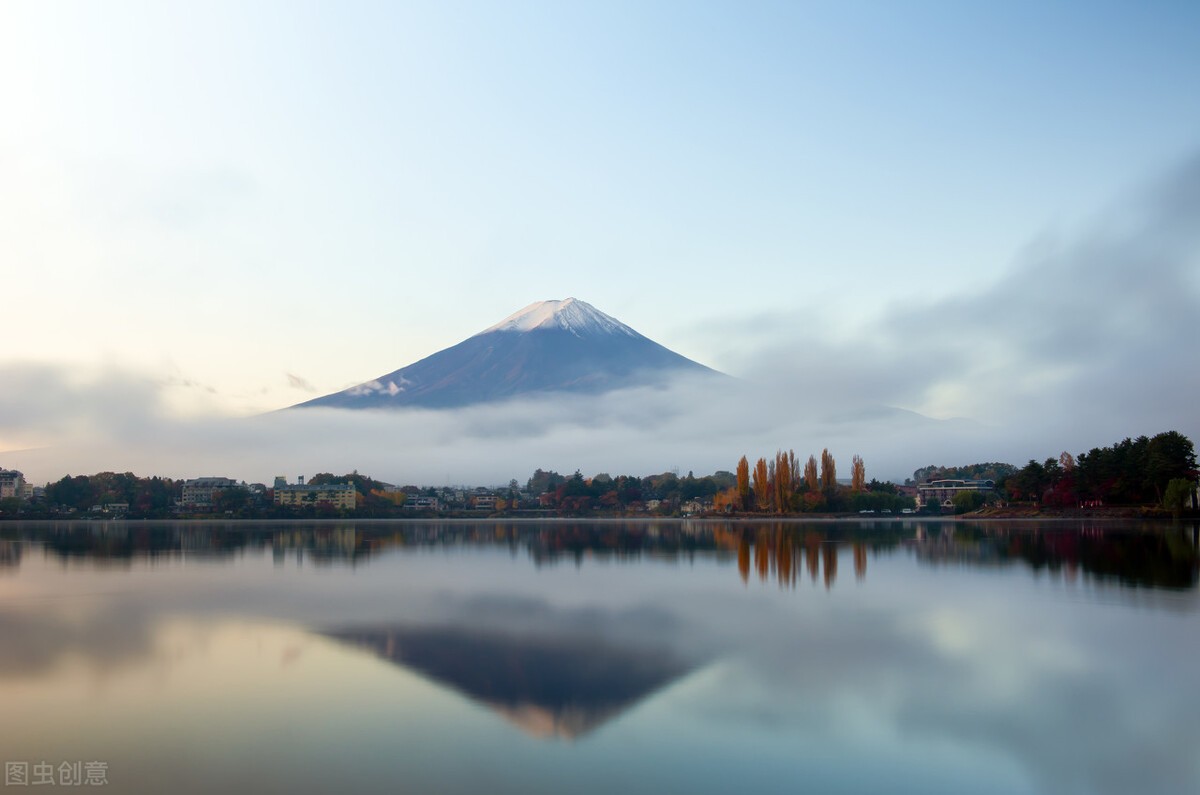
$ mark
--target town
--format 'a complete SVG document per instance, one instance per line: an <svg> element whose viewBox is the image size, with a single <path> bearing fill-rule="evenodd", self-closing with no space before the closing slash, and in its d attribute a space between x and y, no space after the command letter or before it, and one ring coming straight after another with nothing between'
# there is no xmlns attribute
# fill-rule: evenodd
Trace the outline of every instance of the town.
<svg viewBox="0 0 1200 795"><path fill-rule="evenodd" d="M849 480L837 477L836 461L827 449L802 463L791 450L753 464L743 455L732 472L723 470L700 477L669 472L643 477L600 473L586 479L578 470L571 476L538 469L522 484L514 478L502 487L435 487L391 484L354 472L343 475L320 473L292 481L277 475L270 484L210 475L179 480L110 472L65 477L39 487L29 482L20 470L0 468L0 518L104 518L153 519L221 516L240 519L339 518L396 518L408 516L559 516L858 515L954 514L1045 511L1133 512L1137 515L1195 512L1200 503L1194 446L1187 436L1172 431L1125 441L1074 456L1067 452L1041 463L1032 460L1022 469L1000 462L954 467L929 466L918 469L902 484L866 478L865 463L854 455Z"/></svg>

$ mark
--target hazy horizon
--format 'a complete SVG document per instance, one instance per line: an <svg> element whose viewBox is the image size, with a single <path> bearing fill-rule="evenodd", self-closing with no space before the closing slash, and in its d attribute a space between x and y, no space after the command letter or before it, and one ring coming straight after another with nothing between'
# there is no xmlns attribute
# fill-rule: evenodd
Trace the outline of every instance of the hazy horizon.
<svg viewBox="0 0 1200 795"><path fill-rule="evenodd" d="M0 91L0 254L10 343L0 355L0 464L42 482L106 469L175 476L225 475L252 480L353 469L393 483L503 483L539 468L613 473L710 472L780 449L866 459L868 476L899 480L923 465L1040 459L1172 429L1200 439L1194 324L1200 307L1200 105L1194 99L1200 7L1186 3L957 4L779 3L432 4L130 3L6 3L0 10ZM449 411L280 418L270 412L377 377L462 341L536 300L581 298L669 349L740 379L729 387L627 390L596 399L538 400Z"/></svg>

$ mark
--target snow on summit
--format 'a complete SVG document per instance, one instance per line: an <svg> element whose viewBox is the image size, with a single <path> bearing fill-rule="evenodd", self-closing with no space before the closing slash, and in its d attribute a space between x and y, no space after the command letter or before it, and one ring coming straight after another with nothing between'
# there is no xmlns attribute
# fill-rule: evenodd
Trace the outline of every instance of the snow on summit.
<svg viewBox="0 0 1200 795"><path fill-rule="evenodd" d="M721 375L656 343L612 317L575 298L534 303L484 331L400 369L342 391L304 402L300 406L357 409L420 407L425 408L451 408L530 397L545 399L553 393L597 394L618 389L661 385L680 375Z"/></svg>
<svg viewBox="0 0 1200 795"><path fill-rule="evenodd" d="M535 302L476 335L479 336L493 332L528 332L536 329L547 330L558 328L580 337L589 334L622 334L633 337L641 336L631 328L587 303L574 298Z"/></svg>

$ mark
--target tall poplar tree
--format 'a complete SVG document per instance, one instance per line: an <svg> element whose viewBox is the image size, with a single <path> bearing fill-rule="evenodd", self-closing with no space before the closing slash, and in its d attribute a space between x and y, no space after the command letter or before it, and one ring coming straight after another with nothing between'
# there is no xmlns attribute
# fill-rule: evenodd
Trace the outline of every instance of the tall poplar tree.
<svg viewBox="0 0 1200 795"><path fill-rule="evenodd" d="M836 462L826 447L822 452L820 480L822 490L828 493L833 491L836 485Z"/></svg>
<svg viewBox="0 0 1200 795"><path fill-rule="evenodd" d="M865 476L865 466L863 460L859 455L855 454L852 460L852 471L851 476L852 478L851 489L856 492L864 490L866 485Z"/></svg>
<svg viewBox="0 0 1200 795"><path fill-rule="evenodd" d="M811 455L804 469L804 478L808 492L818 492L820 487L819 483L817 463L815 457Z"/></svg>
<svg viewBox="0 0 1200 795"><path fill-rule="evenodd" d="M736 473L737 492L739 501L739 510L747 510L749 507L750 496L749 467L747 458L744 455L737 464Z"/></svg>
<svg viewBox="0 0 1200 795"><path fill-rule="evenodd" d="M775 501L777 510L782 513L788 512L791 502L793 475L791 468L791 461L788 455L779 450L776 454L775 467Z"/></svg>
<svg viewBox="0 0 1200 795"><path fill-rule="evenodd" d="M753 472L753 487L756 503L759 510L766 510L768 506L769 494L767 464L765 458L759 458Z"/></svg>

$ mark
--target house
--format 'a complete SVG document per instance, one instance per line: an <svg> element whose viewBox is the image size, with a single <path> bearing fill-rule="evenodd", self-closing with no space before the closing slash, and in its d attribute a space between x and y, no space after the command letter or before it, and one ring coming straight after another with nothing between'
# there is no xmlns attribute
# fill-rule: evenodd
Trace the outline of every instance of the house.
<svg viewBox="0 0 1200 795"><path fill-rule="evenodd" d="M186 480L183 485L179 507L193 511L211 511L214 506L214 497L222 490L238 486L237 480L221 477L202 477Z"/></svg>
<svg viewBox="0 0 1200 795"><path fill-rule="evenodd" d="M335 508L346 510L354 510L356 506L357 491L353 484L305 484L303 476L298 477L298 483L293 485L287 483L286 477L276 476L273 494L273 503L278 505L297 506L312 506L327 504Z"/></svg>
<svg viewBox="0 0 1200 795"><path fill-rule="evenodd" d="M921 484L917 487L917 500L920 507L926 506L932 500L945 507L952 507L954 496L959 493L972 491L987 494L994 492L994 482L990 480L943 479Z"/></svg>

